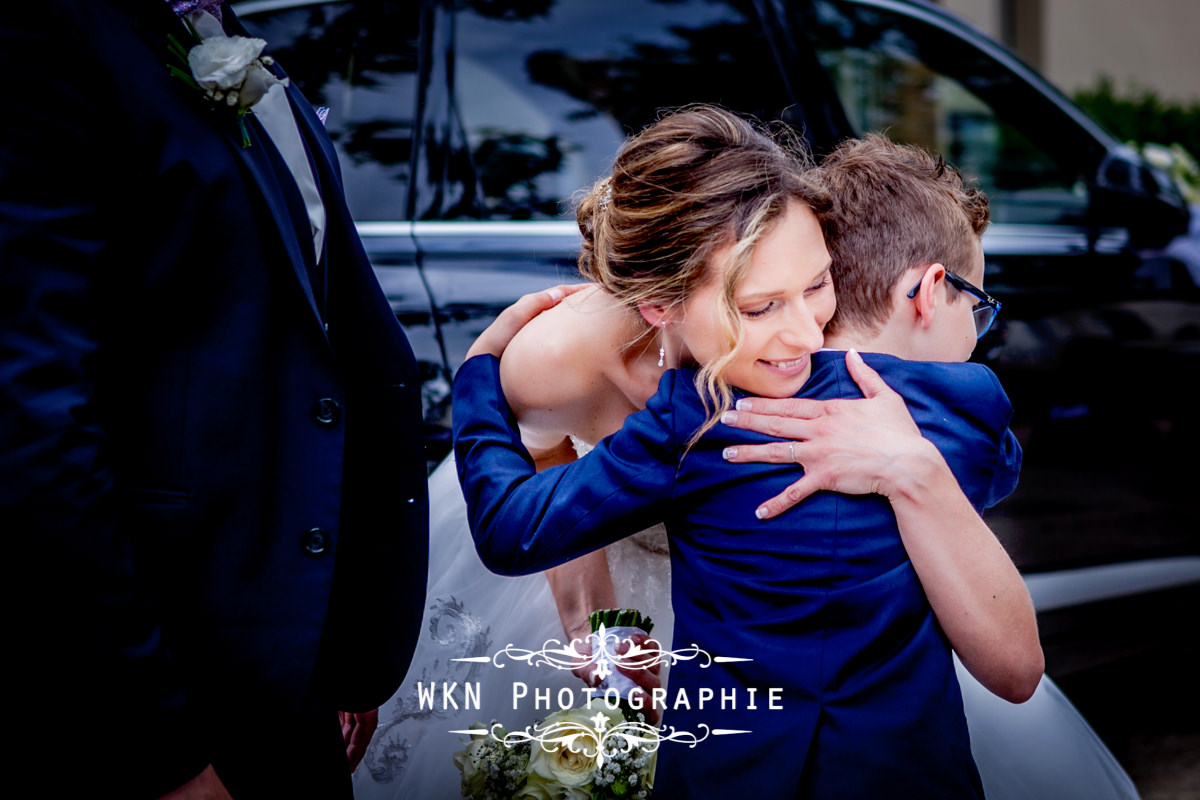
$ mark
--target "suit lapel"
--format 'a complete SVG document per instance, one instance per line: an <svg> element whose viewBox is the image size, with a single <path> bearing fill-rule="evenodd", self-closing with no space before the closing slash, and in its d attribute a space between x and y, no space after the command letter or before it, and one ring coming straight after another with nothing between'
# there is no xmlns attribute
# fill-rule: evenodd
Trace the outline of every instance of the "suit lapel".
<svg viewBox="0 0 1200 800"><path fill-rule="evenodd" d="M276 148L252 113L245 116L252 146L243 149L238 138L236 125L222 125L223 119L212 119L221 111L205 108L202 112L225 138L229 147L244 166L261 193L277 229L280 241L316 322L320 325L321 319L309 274L309 265L313 261L311 237L301 237L297 231L298 223L284 187L283 179L291 180L289 174L280 175L271 160ZM137 33L160 57L164 65L171 63L167 47L168 35L175 35L185 47L189 47L188 33L165 0L129 0L134 6L134 26ZM233 35L249 35L226 3L223 9L224 27ZM289 85L286 90L294 113L307 105L294 87ZM304 124L300 124L302 138L309 143L313 137L307 135ZM270 68L281 79L286 77L277 64ZM180 82L181 89L199 97L199 93ZM302 227L307 230L307 217L303 214L305 223ZM311 109L304 109L315 119Z"/></svg>
<svg viewBox="0 0 1200 800"><path fill-rule="evenodd" d="M277 173L277 166L272 164L271 156L276 153L274 145L251 113L247 118L247 126L251 140L251 146L243 149L237 141L230 140L230 144L244 164L259 187L271 213L295 275L316 320L320 321L320 315L309 276L310 264L313 260L311 235L301 240L297 229L299 221L296 214L303 211L303 202L295 212L287 199L284 181L292 181L280 157L276 156L284 174ZM307 214L302 214L303 227L307 229ZM298 197L298 189L293 191Z"/></svg>

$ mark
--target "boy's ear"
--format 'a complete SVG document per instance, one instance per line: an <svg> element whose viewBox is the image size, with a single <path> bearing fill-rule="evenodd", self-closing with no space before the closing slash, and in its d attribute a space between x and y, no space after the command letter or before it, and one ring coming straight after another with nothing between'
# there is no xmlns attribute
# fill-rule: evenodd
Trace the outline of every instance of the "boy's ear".
<svg viewBox="0 0 1200 800"><path fill-rule="evenodd" d="M642 317L651 327L656 328L662 327L666 323L670 322L670 315L666 307L658 304L654 304L647 301L643 301L638 304L638 309Z"/></svg>
<svg viewBox="0 0 1200 800"><path fill-rule="evenodd" d="M927 328L932 324L941 296L939 292L941 284L945 281L946 273L945 267L939 263L934 263L926 267L920 278L920 282L913 297L919 323L923 328Z"/></svg>

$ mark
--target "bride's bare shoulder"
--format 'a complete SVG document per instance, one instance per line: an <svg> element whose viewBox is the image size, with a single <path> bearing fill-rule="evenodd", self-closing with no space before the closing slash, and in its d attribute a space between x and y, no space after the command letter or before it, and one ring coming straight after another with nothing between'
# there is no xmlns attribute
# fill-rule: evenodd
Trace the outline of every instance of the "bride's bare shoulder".
<svg viewBox="0 0 1200 800"><path fill-rule="evenodd" d="M598 288L589 288L569 296L558 305L542 313L522 329L507 347L501 360L501 377L506 398L519 418L530 412L557 409L594 400L596 394L605 392L612 384L612 372L621 366L621 350L629 334L629 312L610 295Z"/></svg>

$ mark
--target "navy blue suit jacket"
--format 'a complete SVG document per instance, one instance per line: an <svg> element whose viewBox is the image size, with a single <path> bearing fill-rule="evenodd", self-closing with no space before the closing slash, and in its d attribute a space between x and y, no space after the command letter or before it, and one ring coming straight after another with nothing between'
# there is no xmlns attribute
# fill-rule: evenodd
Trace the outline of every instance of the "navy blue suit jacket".
<svg viewBox="0 0 1200 800"><path fill-rule="evenodd" d="M317 265L294 183L281 179L282 162L253 115L247 118L252 145L243 150L234 114L211 108L198 91L168 73L168 34L190 40L164 0L40 0L8 8L0 18L0 71L21 87L8 95L0 135L0 508L16 539L9 560L29 587L10 647L20 654L19 694L37 710L21 737L59 770L87 774L89 786L120 786L124 796L157 795L187 780L213 757L213 742L252 752L303 703L361 711L382 704L402 679L419 628L427 568L427 505L417 369L410 348L375 279L344 202L335 152L314 111L293 86L288 91L321 188L328 219L325 264ZM239 25L226 7L227 27Z"/></svg>
<svg viewBox="0 0 1200 800"><path fill-rule="evenodd" d="M720 454L729 445L766 441L768 437L719 425L685 453L688 441L707 416L690 371L668 371L647 407L577 463L535 474L500 392L496 359L476 358L465 364L454 382L455 452L477 548L487 566L504 574L519 574L547 568L663 520L670 534L675 648L696 645L714 655L753 660L704 667L696 660L672 666L671 697L682 687L691 694L691 708L667 707L665 723L698 733L704 726L750 732L706 740L693 750L669 742L660 748L656 797L714 797L749 792L765 797L974 797L982 794L971 756L959 690L946 642L904 550L890 506L883 497L818 493L781 517L761 522L753 516L757 505L799 478L796 465L729 465ZM923 434L939 447L974 506L981 508L999 501L1014 489L1021 451L1008 426L1012 410L993 373L980 365L916 363L868 353L866 359L905 400ZM812 377L799 396L815 398L862 397L838 352L815 353ZM769 689L782 689L782 710L769 709ZM711 689L717 701L698 707L699 689ZM722 690L737 696L736 708L721 707Z"/></svg>

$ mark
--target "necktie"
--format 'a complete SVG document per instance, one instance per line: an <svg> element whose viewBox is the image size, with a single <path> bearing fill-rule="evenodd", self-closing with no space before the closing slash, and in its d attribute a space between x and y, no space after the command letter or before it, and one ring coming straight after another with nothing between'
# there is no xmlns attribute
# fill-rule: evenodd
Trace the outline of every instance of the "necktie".
<svg viewBox="0 0 1200 800"><path fill-rule="evenodd" d="M180 17L184 17L197 10L203 10L208 12L218 20L221 20L221 8L222 0L168 0L173 11Z"/></svg>

